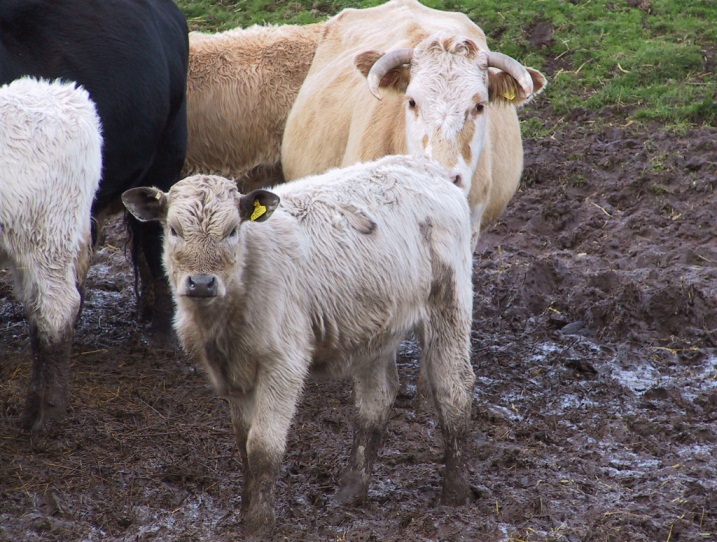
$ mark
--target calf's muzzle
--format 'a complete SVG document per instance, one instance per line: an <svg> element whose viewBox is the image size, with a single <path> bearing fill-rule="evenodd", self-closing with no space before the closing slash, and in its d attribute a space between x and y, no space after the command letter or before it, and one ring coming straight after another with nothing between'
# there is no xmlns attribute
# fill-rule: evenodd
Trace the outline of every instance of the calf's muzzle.
<svg viewBox="0 0 717 542"><path fill-rule="evenodd" d="M206 274L195 274L187 277L186 294L188 297L207 298L217 296L218 288L218 280L214 275Z"/></svg>

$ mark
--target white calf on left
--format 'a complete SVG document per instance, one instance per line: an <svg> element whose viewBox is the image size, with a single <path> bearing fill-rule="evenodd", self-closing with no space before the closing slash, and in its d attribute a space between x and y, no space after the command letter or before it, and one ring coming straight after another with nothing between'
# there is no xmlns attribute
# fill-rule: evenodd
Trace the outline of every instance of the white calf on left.
<svg viewBox="0 0 717 542"><path fill-rule="evenodd" d="M23 425L34 430L43 430L65 414L69 381L69 360L75 322L81 303L80 289L91 260L91 206L100 181L102 165L102 137L99 117L87 91L72 82L52 81L25 77L0 87L0 267L11 268L17 298L22 302L29 322L33 355L32 374L22 419Z"/></svg>

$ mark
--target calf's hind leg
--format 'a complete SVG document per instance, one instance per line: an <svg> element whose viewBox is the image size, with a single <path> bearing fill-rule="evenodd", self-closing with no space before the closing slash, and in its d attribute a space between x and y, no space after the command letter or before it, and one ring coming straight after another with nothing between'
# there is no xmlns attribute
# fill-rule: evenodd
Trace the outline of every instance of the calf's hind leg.
<svg viewBox="0 0 717 542"><path fill-rule="evenodd" d="M354 429L353 444L348 466L342 478L337 496L338 501L343 504L358 505L366 500L374 462L381 447L385 428L399 387L396 363L396 351L399 344L395 344L391 350L362 367L353 376L355 404L357 411Z"/></svg>
<svg viewBox="0 0 717 542"><path fill-rule="evenodd" d="M25 262L24 269L15 269L16 290L23 303L30 325L31 342L33 357L31 377L21 422L22 427L36 431L52 430L55 423L65 415L69 392L69 366L74 326L80 307L80 295L71 264L61 262L54 266L45 266L39 261Z"/></svg>
<svg viewBox="0 0 717 542"><path fill-rule="evenodd" d="M445 453L445 467L441 499L441 503L447 505L461 505L468 501L470 494L464 459L465 438L469 421L475 377L470 361L470 320L460 323L461 319L446 318L444 313L426 325L420 335L425 376L428 382L437 412L444 439Z"/></svg>

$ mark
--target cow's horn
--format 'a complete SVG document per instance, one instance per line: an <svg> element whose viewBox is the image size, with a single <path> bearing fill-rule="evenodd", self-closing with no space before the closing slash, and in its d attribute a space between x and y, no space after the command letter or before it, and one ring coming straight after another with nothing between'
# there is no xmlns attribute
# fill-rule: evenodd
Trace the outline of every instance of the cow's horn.
<svg viewBox="0 0 717 542"><path fill-rule="evenodd" d="M502 70L515 78L523 89L526 94L526 98L531 96L533 92L533 82L529 73L522 64L510 56L496 52L488 52L488 65Z"/></svg>
<svg viewBox="0 0 717 542"><path fill-rule="evenodd" d="M390 70L402 64L409 64L413 56L413 49L399 49L385 54L375 62L367 76L368 87L371 92L377 99L381 100L382 98L379 92L379 86L382 79Z"/></svg>

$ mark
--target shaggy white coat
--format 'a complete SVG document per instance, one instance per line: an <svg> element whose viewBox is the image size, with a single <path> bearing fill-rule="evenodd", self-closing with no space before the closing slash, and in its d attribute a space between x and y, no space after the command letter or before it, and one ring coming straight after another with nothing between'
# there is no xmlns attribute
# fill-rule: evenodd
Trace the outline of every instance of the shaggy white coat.
<svg viewBox="0 0 717 542"><path fill-rule="evenodd" d="M31 323L37 326L40 337L52 343L72 327L80 305L78 286L85 276L91 256L91 206L100 181L102 161L102 142L100 120L87 91L71 82L51 81L26 77L0 87L0 266L9 267L14 278L16 295L23 303Z"/></svg>

